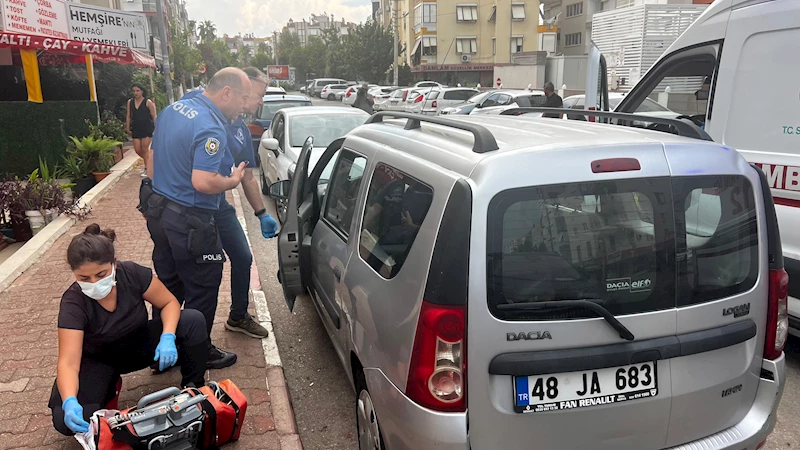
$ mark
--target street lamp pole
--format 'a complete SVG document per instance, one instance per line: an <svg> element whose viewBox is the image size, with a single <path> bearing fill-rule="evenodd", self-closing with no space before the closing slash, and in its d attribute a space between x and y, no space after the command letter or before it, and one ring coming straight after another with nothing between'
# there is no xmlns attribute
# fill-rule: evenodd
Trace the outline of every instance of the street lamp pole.
<svg viewBox="0 0 800 450"><path fill-rule="evenodd" d="M168 44L164 19L162 2L163 0L155 0L157 16L156 20L159 30L163 56L163 72L165 83L166 92L169 104L173 103L175 101L171 77L171 70L168 51Z"/></svg>
<svg viewBox="0 0 800 450"><path fill-rule="evenodd" d="M398 16L397 12L398 8L398 0L394 0L393 5L393 57L394 55L393 64L393 86L399 86L398 59L398 37L399 33L398 26Z"/></svg>

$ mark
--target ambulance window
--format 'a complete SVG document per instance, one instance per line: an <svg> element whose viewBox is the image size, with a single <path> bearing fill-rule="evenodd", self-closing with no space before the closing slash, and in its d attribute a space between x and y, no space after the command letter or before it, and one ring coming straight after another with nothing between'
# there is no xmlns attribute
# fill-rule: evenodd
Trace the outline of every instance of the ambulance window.
<svg viewBox="0 0 800 450"><path fill-rule="evenodd" d="M631 113L650 114L656 113L661 117L673 118L680 115L693 116L710 114L709 103L714 99L710 94L711 84L718 66L718 54L720 45L716 43L709 45L687 49L674 54L660 61L622 102L618 111ZM652 101L665 108L661 111L653 111Z"/></svg>

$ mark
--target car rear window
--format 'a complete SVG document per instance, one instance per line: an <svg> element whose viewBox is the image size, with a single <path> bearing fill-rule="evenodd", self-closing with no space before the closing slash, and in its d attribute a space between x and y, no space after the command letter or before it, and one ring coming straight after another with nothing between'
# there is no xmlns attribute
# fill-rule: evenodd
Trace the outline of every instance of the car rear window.
<svg viewBox="0 0 800 450"><path fill-rule="evenodd" d="M277 111L281 109L293 107L312 106L312 102L303 100L304 101L281 101L283 102L275 101L265 102L261 108L259 114L259 118L266 120L271 120Z"/></svg>
<svg viewBox="0 0 800 450"><path fill-rule="evenodd" d="M487 297L490 310L498 318L510 320L546 320L593 317L594 313L583 310L498 310L497 305L549 301L589 299L602 305L615 315L649 312L705 302L744 292L754 286L758 272L758 235L752 187L746 178L740 176L635 179L524 188L501 192L490 202L487 241Z"/></svg>
<svg viewBox="0 0 800 450"><path fill-rule="evenodd" d="M543 95L524 95L522 96L516 97L515 101L519 107L545 107L547 97Z"/></svg>

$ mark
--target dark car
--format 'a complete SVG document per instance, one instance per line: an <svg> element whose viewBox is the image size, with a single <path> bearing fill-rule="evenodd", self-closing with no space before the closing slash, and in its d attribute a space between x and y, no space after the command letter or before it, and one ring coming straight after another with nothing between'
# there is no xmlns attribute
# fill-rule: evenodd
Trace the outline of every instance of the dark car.
<svg viewBox="0 0 800 450"><path fill-rule="evenodd" d="M254 148L254 153L258 151L260 140L265 130L269 128L276 112L281 109L293 107L308 106L312 106L311 100L307 97L302 95L293 95L269 93L263 97L264 103L255 114L254 118L249 127Z"/></svg>

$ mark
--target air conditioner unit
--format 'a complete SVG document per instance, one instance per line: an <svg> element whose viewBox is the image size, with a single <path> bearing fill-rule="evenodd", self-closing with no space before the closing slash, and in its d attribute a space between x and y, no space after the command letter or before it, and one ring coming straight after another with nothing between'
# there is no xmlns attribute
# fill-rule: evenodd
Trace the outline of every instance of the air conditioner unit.
<svg viewBox="0 0 800 450"><path fill-rule="evenodd" d="M461 57L461 61L462 63L466 63L471 62L471 55L469 54L462 54Z"/></svg>

